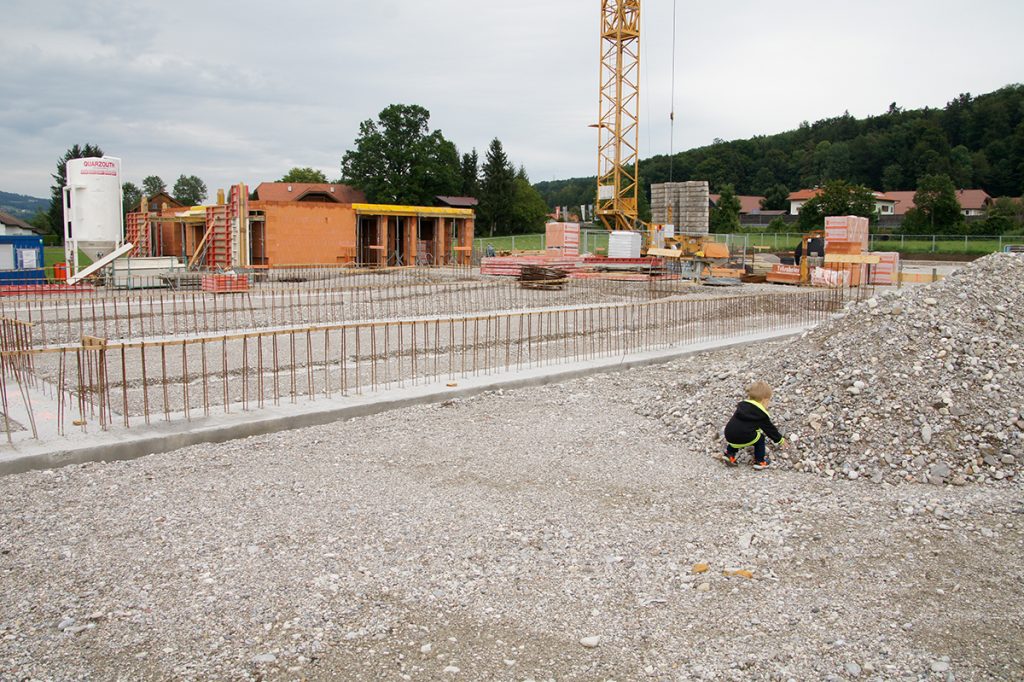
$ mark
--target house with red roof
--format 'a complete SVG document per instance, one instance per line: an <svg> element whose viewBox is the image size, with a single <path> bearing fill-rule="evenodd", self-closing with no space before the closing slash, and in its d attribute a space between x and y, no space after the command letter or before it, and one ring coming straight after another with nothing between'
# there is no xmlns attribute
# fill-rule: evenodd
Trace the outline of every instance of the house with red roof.
<svg viewBox="0 0 1024 682"><path fill-rule="evenodd" d="M961 189L956 192L957 198L964 216L982 216L986 214L987 209L994 199L983 190L979 189ZM896 201L894 216L904 216L914 205L915 191L887 191L886 196Z"/></svg>
<svg viewBox="0 0 1024 682"><path fill-rule="evenodd" d="M751 195L735 195L740 203L740 215L744 215L761 212L761 203L766 197ZM721 194L709 194L709 208L716 207L721 197Z"/></svg>

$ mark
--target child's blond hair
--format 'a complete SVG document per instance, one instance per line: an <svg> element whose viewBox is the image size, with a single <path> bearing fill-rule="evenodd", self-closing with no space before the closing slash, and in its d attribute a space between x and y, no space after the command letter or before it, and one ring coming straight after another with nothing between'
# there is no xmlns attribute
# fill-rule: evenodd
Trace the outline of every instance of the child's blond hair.
<svg viewBox="0 0 1024 682"><path fill-rule="evenodd" d="M773 392L771 387L766 381L757 381L746 388L747 392L748 398L759 402L763 402L771 398Z"/></svg>

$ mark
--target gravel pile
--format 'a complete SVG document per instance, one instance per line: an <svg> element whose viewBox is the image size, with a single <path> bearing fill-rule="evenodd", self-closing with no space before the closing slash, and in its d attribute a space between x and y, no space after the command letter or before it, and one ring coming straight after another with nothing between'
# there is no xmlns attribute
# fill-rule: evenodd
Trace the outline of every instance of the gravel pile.
<svg viewBox="0 0 1024 682"><path fill-rule="evenodd" d="M781 348L766 349L742 365L686 383L669 381L654 387L655 394L638 408L639 413L657 418L676 431L690 435L694 429L710 451L717 455L722 446L721 429L747 383L763 378L776 389L770 410L779 429L791 436L791 448L776 450L775 461L785 468L850 479L865 478L877 483L911 481L935 484L989 483L1019 478L1024 447L1024 258L1009 254L995 254L974 262L940 283L911 289L889 290L873 298L851 303L833 319Z"/></svg>

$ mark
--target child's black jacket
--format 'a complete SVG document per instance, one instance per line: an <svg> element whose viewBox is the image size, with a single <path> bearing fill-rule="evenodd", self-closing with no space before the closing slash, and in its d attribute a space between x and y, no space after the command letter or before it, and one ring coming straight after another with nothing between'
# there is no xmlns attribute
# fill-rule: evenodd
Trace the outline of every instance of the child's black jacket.
<svg viewBox="0 0 1024 682"><path fill-rule="evenodd" d="M776 443L781 444L784 439L779 431L772 422L766 409L754 400L744 400L738 404L734 414L725 427L725 437L727 442L734 447L745 447L751 445L757 441L762 433Z"/></svg>

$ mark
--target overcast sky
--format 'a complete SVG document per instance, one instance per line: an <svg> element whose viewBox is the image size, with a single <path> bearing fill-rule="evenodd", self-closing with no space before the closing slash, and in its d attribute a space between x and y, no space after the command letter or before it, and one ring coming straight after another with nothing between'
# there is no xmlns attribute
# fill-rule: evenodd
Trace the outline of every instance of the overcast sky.
<svg viewBox="0 0 1024 682"><path fill-rule="evenodd" d="M500 138L514 164L524 164L533 181L595 174L597 101L599 0L432 0L301 0L291 3L166 2L106 0L7 0L0 11L5 29L0 51L0 190L47 198L56 161L70 145L90 142L123 159L123 178L137 183L154 173L171 186L180 174L197 174L211 188L276 180L293 166L311 166L338 178L341 155L354 144L359 124L391 103L419 104L431 111L431 124L465 152ZM863 0L678 2L675 23L675 150L795 128L799 123L849 113L859 117L884 112L890 101L907 108L940 107L961 92L984 93L1024 79L1024 52L1018 45L1024 10L1021 0ZM673 0L644 0L640 156L668 153L672 82Z"/></svg>

